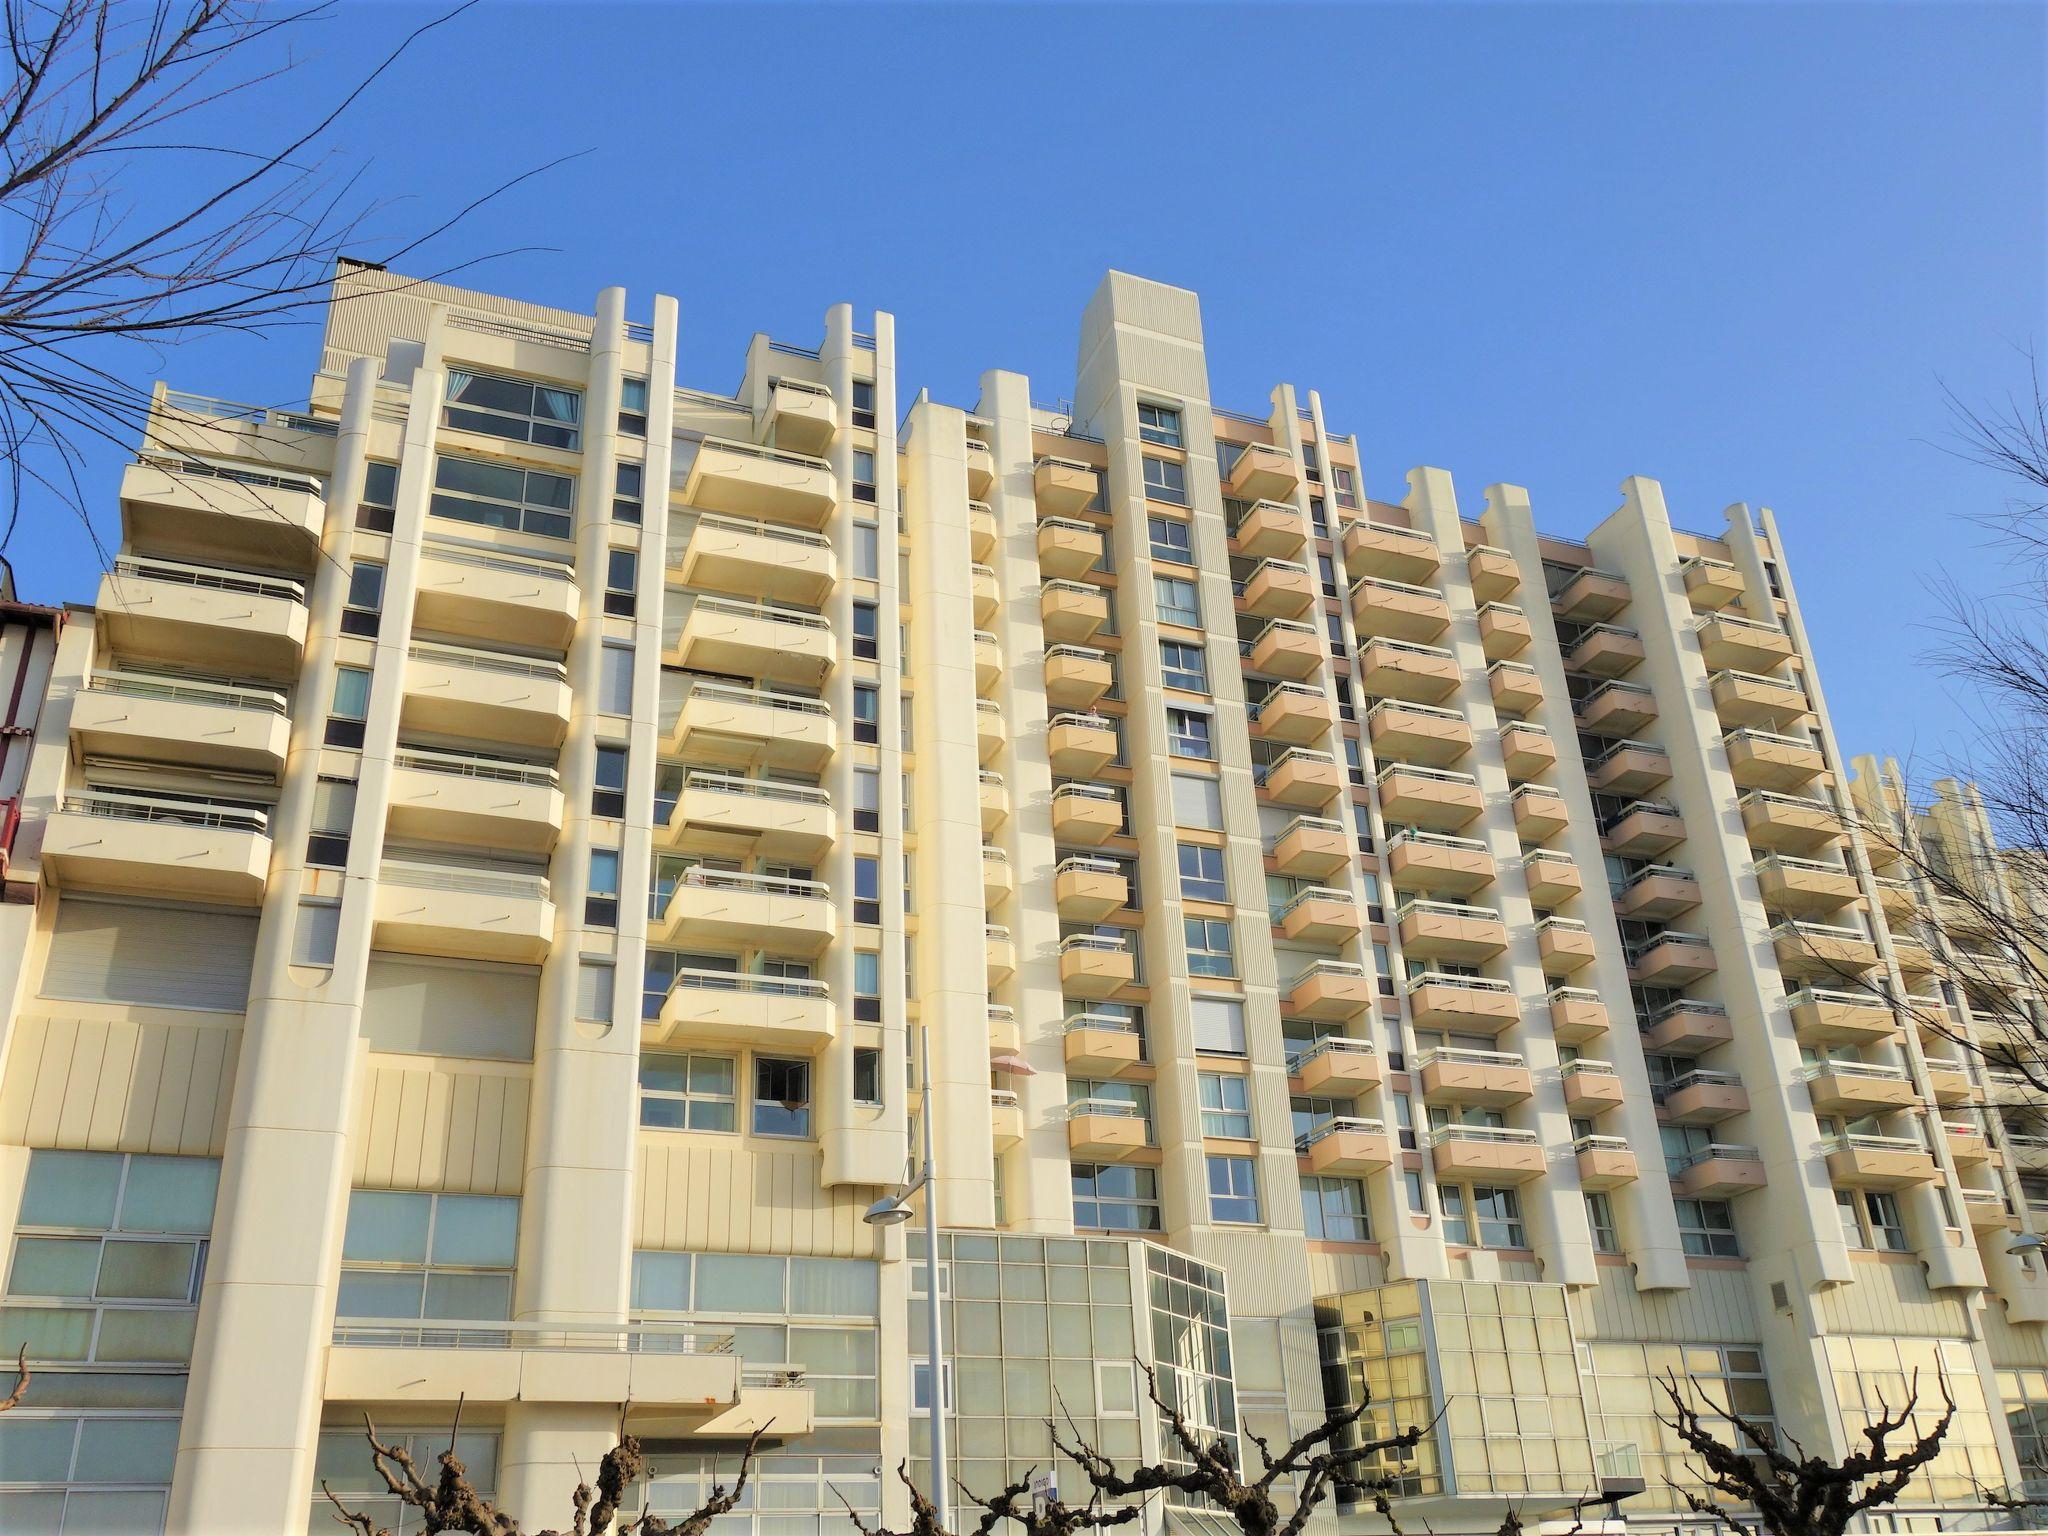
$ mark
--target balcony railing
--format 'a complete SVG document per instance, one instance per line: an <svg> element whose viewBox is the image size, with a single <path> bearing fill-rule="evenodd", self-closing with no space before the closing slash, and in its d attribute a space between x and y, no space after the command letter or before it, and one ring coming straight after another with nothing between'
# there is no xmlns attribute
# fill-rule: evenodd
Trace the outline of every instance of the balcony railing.
<svg viewBox="0 0 2048 1536"><path fill-rule="evenodd" d="M1823 1149L1828 1152L1856 1150L1879 1152L1927 1153L1929 1149L1920 1139L1910 1136L1894 1136L1852 1132L1829 1135L1822 1138Z"/></svg>
<svg viewBox="0 0 2048 1536"><path fill-rule="evenodd" d="M1386 847L1389 855L1397 848L1408 844L1441 848L1463 852L1486 853L1489 845L1483 840L1412 828L1403 828L1388 840Z"/></svg>
<svg viewBox="0 0 2048 1536"><path fill-rule="evenodd" d="M276 688L221 683L169 674L151 674L115 669L96 669L88 676L88 692L251 710L280 714L287 710L287 695Z"/></svg>
<svg viewBox="0 0 2048 1536"><path fill-rule="evenodd" d="M672 973L670 991L689 990L769 996L799 997L829 1000L830 988L825 981L808 978L787 977L740 972L681 968Z"/></svg>
<svg viewBox="0 0 2048 1536"><path fill-rule="evenodd" d="M1371 973L1363 966L1354 962L1335 960L1315 960L1306 966L1291 979L1287 990L1292 991L1320 976L1328 976L1344 980L1367 981L1371 979Z"/></svg>
<svg viewBox="0 0 2048 1536"><path fill-rule="evenodd" d="M1460 1047L1433 1047L1418 1053L1417 1067L1425 1067L1437 1063L1452 1065L1516 1069L1526 1068L1526 1059L1520 1053L1492 1051Z"/></svg>
<svg viewBox="0 0 2048 1536"><path fill-rule="evenodd" d="M1353 904L1352 893L1347 889L1311 886L1298 890L1286 902L1273 912L1273 921L1277 923L1283 921L1287 915L1306 902L1315 901L1324 901L1340 903L1349 906Z"/></svg>
<svg viewBox="0 0 2048 1536"><path fill-rule="evenodd" d="M1291 1073L1298 1073L1306 1063L1326 1055L1343 1054L1376 1055L1376 1046L1372 1041L1362 1038L1339 1036L1323 1036L1305 1045L1298 1051L1286 1052L1287 1069Z"/></svg>
<svg viewBox="0 0 2048 1536"><path fill-rule="evenodd" d="M1400 903L1395 912L1396 922L1404 922L1411 916L1434 916L1481 922L1500 923L1501 915L1499 909L1426 899L1411 899Z"/></svg>
<svg viewBox="0 0 2048 1536"><path fill-rule="evenodd" d="M686 698L701 697L733 704L774 709L831 718L831 706L819 699L698 679L690 682Z"/></svg>
<svg viewBox="0 0 2048 1536"><path fill-rule="evenodd" d="M1381 699L1367 710L1365 718L1369 723L1384 712L1426 716L1461 723L1465 723L1465 717L1459 710L1440 706L1389 699Z"/></svg>
<svg viewBox="0 0 2048 1536"><path fill-rule="evenodd" d="M1643 1023L1646 1028L1652 1028L1672 1018L1684 1015L1704 1015L1718 1017L1727 1017L1727 1010L1723 1005L1699 1000L1680 998L1660 1006L1643 1017Z"/></svg>
<svg viewBox="0 0 2048 1536"><path fill-rule="evenodd" d="M697 888L720 889L774 896L786 896L819 900L829 900L829 888L825 883L813 880L714 869L696 865L683 872L676 882L678 886Z"/></svg>
<svg viewBox="0 0 2048 1536"><path fill-rule="evenodd" d="M1083 951L1114 954L1128 953L1128 942L1125 938L1094 934L1071 934L1062 939L1058 945L1060 954ZM995 936L997 930L990 929L991 937ZM1003 936L1007 938L1007 930L1002 930Z"/></svg>
<svg viewBox="0 0 2048 1536"><path fill-rule="evenodd" d="M430 534L422 540L422 556L440 561L476 568L494 570L535 579L567 582L573 580L573 566L569 561L510 553L472 546L468 542Z"/></svg>
<svg viewBox="0 0 2048 1536"><path fill-rule="evenodd" d="M748 602L741 599L705 594L695 597L694 610L721 613L736 617L754 619L788 627L816 631L830 631L830 622L822 615Z"/></svg>
<svg viewBox="0 0 2048 1536"><path fill-rule="evenodd" d="M89 789L64 796L62 811L105 819L219 828L264 833L267 829L268 812L260 806L239 802L151 795L104 789Z"/></svg>
<svg viewBox="0 0 2048 1536"><path fill-rule="evenodd" d="M338 1347L448 1349L524 1349L615 1354L735 1354L735 1335L729 1331L669 1324L543 1323L503 1321L336 1318L331 1341Z"/></svg>
<svg viewBox="0 0 2048 1536"><path fill-rule="evenodd" d="M1676 818L1681 814L1676 806L1666 802L1638 799L1628 803L1602 820L1597 829L1603 834L1609 832L1633 815L1640 813Z"/></svg>
<svg viewBox="0 0 2048 1536"><path fill-rule="evenodd" d="M186 414L221 420L247 422L258 426L288 430L316 436L332 437L337 435L338 423L304 413L287 411L273 407L233 402L183 391L167 390L163 396L163 405Z"/></svg>
<svg viewBox="0 0 2048 1536"><path fill-rule="evenodd" d="M1723 1160L1730 1161L1761 1162L1761 1152L1755 1145L1741 1144L1710 1143L1705 1146L1668 1160L1672 1171L1676 1172L1712 1161Z"/></svg>
<svg viewBox="0 0 2048 1536"><path fill-rule="evenodd" d="M1336 760L1333 754L1320 750L1295 747L1281 753L1263 765L1253 762L1253 778L1256 785L1264 785L1275 771L1289 763L1320 766L1334 766Z"/></svg>
<svg viewBox="0 0 2048 1536"><path fill-rule="evenodd" d="M545 901L549 895L549 882L546 875L398 858L385 859L380 865L379 878L384 883L419 889L434 889L482 895L504 896Z"/></svg>
<svg viewBox="0 0 2048 1536"><path fill-rule="evenodd" d="M1085 1012L1065 1017L1062 1022L1062 1034L1084 1031L1094 1031L1142 1036L1142 1027L1135 1022L1121 1015L1116 1015Z"/></svg>
<svg viewBox="0 0 2048 1536"><path fill-rule="evenodd" d="M769 539L823 552L830 552L833 546L830 538L817 533L780 524L722 513L705 512L698 515L696 526Z"/></svg>
<svg viewBox="0 0 2048 1536"><path fill-rule="evenodd" d="M752 778L711 770L694 768L686 771L683 786L751 798L812 805L828 808L832 805L831 795L823 789L768 779Z"/></svg>
<svg viewBox="0 0 2048 1536"><path fill-rule="evenodd" d="M1056 864L1054 872L1056 877L1067 873L1081 874L1121 875L1124 867L1112 859L1076 855L1064 857ZM984 854L995 851L984 846Z"/></svg>
<svg viewBox="0 0 2048 1536"><path fill-rule="evenodd" d="M125 556L116 559L113 569L117 576L262 597L302 604L306 601L303 583L287 579L261 576L220 567L196 565L177 561Z"/></svg>
<svg viewBox="0 0 2048 1536"><path fill-rule="evenodd" d="M1572 1144L1575 1153L1596 1152L1631 1152L1635 1149L1627 1137L1601 1134L1588 1134L1575 1139Z"/></svg>
<svg viewBox="0 0 2048 1536"><path fill-rule="evenodd" d="M318 496L323 494L323 484L317 477L255 471L169 455L144 453L137 456L136 463L184 478L207 478L257 489L278 490Z"/></svg>
<svg viewBox="0 0 2048 1536"><path fill-rule="evenodd" d="M1301 684L1281 683L1275 685L1256 703L1249 707L1246 718L1255 723L1262 715L1268 706L1289 698L1323 704L1328 696L1319 688Z"/></svg>
<svg viewBox="0 0 2048 1536"><path fill-rule="evenodd" d="M408 646L408 656L413 660L505 675L530 677L567 683L568 677L565 663L553 660L429 643L415 643Z"/></svg>
<svg viewBox="0 0 2048 1536"><path fill-rule="evenodd" d="M1476 787L1478 782L1475 775L1465 772L1404 763L1394 763L1380 769L1375 778L1376 784L1383 785L1393 775L1414 776L1442 783Z"/></svg>
<svg viewBox="0 0 2048 1536"><path fill-rule="evenodd" d="M555 768L504 759L400 745L393 754L395 767L475 779L554 789L560 781Z"/></svg>
<svg viewBox="0 0 2048 1536"><path fill-rule="evenodd" d="M1625 753L1648 755L1668 759L1669 754L1666 748L1656 743L1629 738L1617 741L1586 761L1586 767L1589 773L1611 760Z"/></svg>
<svg viewBox="0 0 2048 1536"><path fill-rule="evenodd" d="M1495 995L1512 994L1513 988L1509 982L1500 979L1430 971L1425 971L1412 976L1406 981L1405 990L1411 994L1425 986L1434 986Z"/></svg>
<svg viewBox="0 0 2048 1536"><path fill-rule="evenodd" d="M1106 663L1111 659L1109 651L1093 647L1062 643L1047 647L1045 654L1046 661L1061 659ZM978 639L985 639L993 644L995 637L987 632L977 630L974 635Z"/></svg>
<svg viewBox="0 0 2048 1536"><path fill-rule="evenodd" d="M1382 1120L1345 1116L1335 1116L1320 1122L1305 1133L1296 1137L1295 1147L1298 1154L1305 1154L1318 1142L1331 1136L1342 1134L1365 1134L1383 1137L1387 1132Z"/></svg>
<svg viewBox="0 0 2048 1536"><path fill-rule="evenodd" d="M1429 1136L1429 1143L1433 1148L1450 1142L1465 1142L1524 1147L1540 1145L1536 1131L1521 1128L1484 1126L1453 1123L1432 1129ZM1516 1057L1511 1064L1520 1065L1520 1058Z"/></svg>

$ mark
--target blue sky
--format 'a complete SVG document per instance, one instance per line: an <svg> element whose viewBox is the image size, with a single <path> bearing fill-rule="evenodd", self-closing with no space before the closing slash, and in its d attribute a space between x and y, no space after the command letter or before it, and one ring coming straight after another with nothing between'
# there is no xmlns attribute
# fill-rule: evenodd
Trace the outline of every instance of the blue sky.
<svg viewBox="0 0 2048 1536"><path fill-rule="evenodd" d="M1368 492L1397 500L1410 465L1447 466L1469 511L1495 479L1528 485L1543 526L1579 535L1615 507L1623 475L1659 477L1680 525L1713 529L1732 500L1778 511L1845 751L1894 750L1929 764L1961 744L1966 718L1927 667L1930 559L1980 590L2007 578L1963 515L1999 503L2002 484L1949 454L1942 384L1978 400L2021 381L2020 346L2048 342L2044 236L2044 9L1961 5L899 6L851 5L487 5L432 35L362 102L335 142L397 222L416 221L558 153L591 153L475 215L442 250L448 256L540 244L474 272L476 286L584 310L605 284L680 296L685 379L729 388L752 330L813 342L833 301L896 313L903 379L965 405L990 366L1029 372L1040 397L1069 392L1081 306L1111 265L1200 291L1218 403L1257 410L1277 380L1322 390L1332 427L1359 433ZM163 368L181 388L280 403L303 393L317 339L305 329L269 339L188 343ZM357 0L321 27L292 97L329 95L425 11ZM10 549L25 597L89 600L96 564L75 523L31 516ZM216 126L225 135L257 133L282 102L248 97ZM111 531L119 454L96 466Z"/></svg>

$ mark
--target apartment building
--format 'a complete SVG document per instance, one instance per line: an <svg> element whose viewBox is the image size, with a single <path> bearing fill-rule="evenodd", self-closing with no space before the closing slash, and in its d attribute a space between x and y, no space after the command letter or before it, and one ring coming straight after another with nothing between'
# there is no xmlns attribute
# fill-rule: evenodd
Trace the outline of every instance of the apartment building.
<svg viewBox="0 0 2048 1536"><path fill-rule="evenodd" d="M1137 1364L1213 1433L1285 1436L1361 1389L1440 1429L1394 1472L1438 1531L1492 1531L1506 1507L1676 1530L1690 1470L1657 1420L1657 1379L1673 1372L1818 1447L1846 1448L1872 1405L1945 1376L1962 1409L1911 1507L1924 1525L2023 1475L2048 1398L2048 1281L2009 1242L2038 1223L1986 1074L1903 1029L1887 997L1940 985L1941 964L1866 847L1772 516L1734 506L1716 535L1674 527L1656 482L1635 478L1584 544L1539 532L1527 493L1496 484L1469 517L1438 469L1377 500L1356 440L1288 384L1252 414L1213 405L1195 295L1112 272L1086 307L1072 382L990 371L971 406L941 404L896 377L893 317L834 306L815 347L755 337L731 394L681 383L678 301L606 290L585 315L343 266L304 411L160 391L121 493L122 545L92 605L68 610L30 754L0 949L0 1226L10 1233L0 1345L37 1361L36 1395L0 1423L0 1524L13 1531L324 1529L322 1481L395 1524L356 1438L363 1413L428 1454L449 1434L483 1486L529 1522L557 1518L624 1418L652 1450L654 1508L686 1511L766 1424L759 1496L727 1524L806 1536L863 1509L903 1519L898 1460L929 1485L931 1395L950 1414L952 1472L978 1489L1048 1462L1056 1406L1116 1457L1166 1455ZM936 1143L937 1299L919 1237L861 1219L900 1180L926 1115ZM923 1352L936 1299L946 1358Z"/></svg>

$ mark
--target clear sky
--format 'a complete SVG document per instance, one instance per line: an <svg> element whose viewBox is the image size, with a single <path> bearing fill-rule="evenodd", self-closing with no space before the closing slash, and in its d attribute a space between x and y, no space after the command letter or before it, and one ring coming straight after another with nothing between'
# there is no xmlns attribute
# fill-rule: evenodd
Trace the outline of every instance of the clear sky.
<svg viewBox="0 0 2048 1536"><path fill-rule="evenodd" d="M2022 346L2048 343L2044 177L2048 8L2012 5L888 6L486 5L426 39L349 117L336 143L398 222L418 221L559 153L590 152L472 217L444 252L539 246L471 273L474 286L587 311L600 287L623 283L640 318L654 289L680 297L685 380L730 388L753 330L811 344L833 301L896 314L902 380L968 405L986 368L1023 370L1041 398L1070 392L1081 306L1111 265L1200 291L1217 403L1257 411L1277 381L1320 389L1333 429L1358 433L1369 494L1398 500L1411 465L1448 467L1469 512L1496 479L1529 486L1543 527L1580 535L1613 509L1625 474L1661 478L1678 524L1714 530L1739 499L1777 510L1844 748L1936 759L1960 742L1965 717L1926 664L1935 563L1980 589L2007 578L1963 515L2001 501L2001 483L1950 455L1942 384L1982 401L2023 381ZM270 403L302 398L317 339L308 331L178 348L162 369L182 389ZM299 102L327 97L425 10L348 0L288 89ZM29 516L8 552L28 598L91 599L95 558L75 523ZM284 100L247 98L221 131L262 134ZM120 455L97 466L111 533Z"/></svg>

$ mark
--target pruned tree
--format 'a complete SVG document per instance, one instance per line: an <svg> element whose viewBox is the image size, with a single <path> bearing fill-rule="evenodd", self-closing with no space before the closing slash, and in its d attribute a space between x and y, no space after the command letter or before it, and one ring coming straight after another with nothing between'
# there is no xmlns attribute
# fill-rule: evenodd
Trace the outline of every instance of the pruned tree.
<svg viewBox="0 0 2048 1536"><path fill-rule="evenodd" d="M19 1406L25 1398L33 1377L27 1362L26 1346L22 1345L17 1360L17 1380L12 1390L5 1399L0 1399L0 1414L9 1411Z"/></svg>
<svg viewBox="0 0 2048 1536"><path fill-rule="evenodd" d="M1807 1453L1797 1440L1769 1425L1738 1415L1728 1403L1714 1403L1696 1378L1684 1390L1675 1376L1660 1382L1671 1408L1659 1417L1700 1463L1711 1498L1688 1486L1672 1484L1693 1511L1742 1536L1752 1536L1759 1524L1769 1536L1841 1536L1858 1516L1896 1502L1919 1473L1937 1458L1957 1408L1943 1381L1943 1411L1929 1428L1917 1428L1918 1383L1916 1375L1904 1404L1895 1412L1880 1400L1881 1416L1860 1430L1865 1446L1836 1461ZM1702 1404L1721 1422L1733 1426L1734 1444L1717 1433L1701 1410Z"/></svg>

